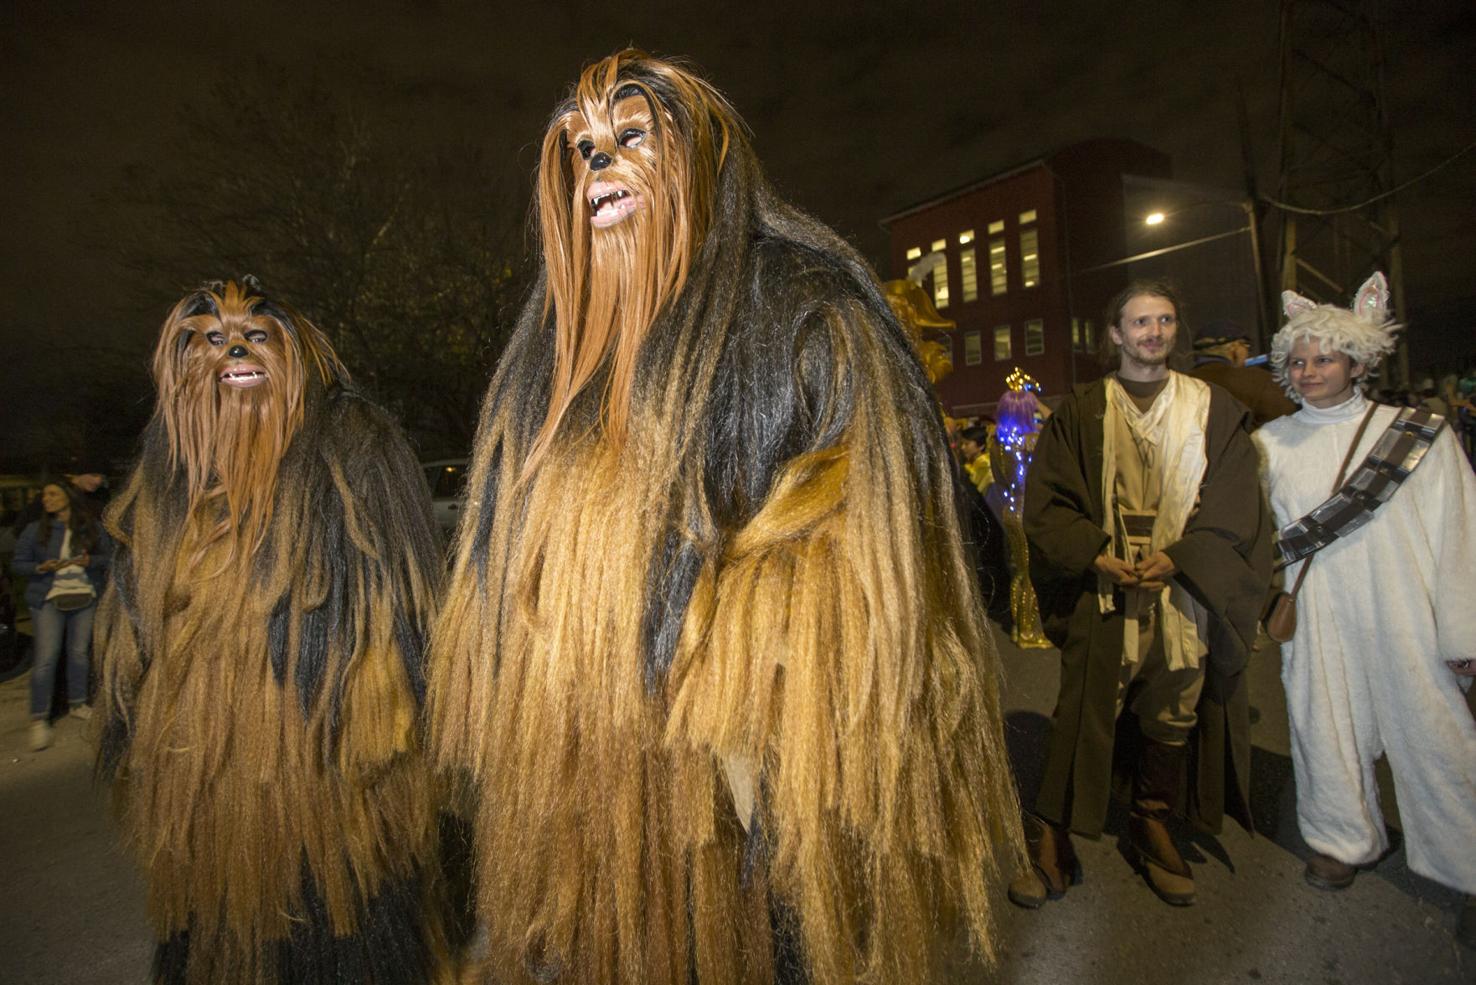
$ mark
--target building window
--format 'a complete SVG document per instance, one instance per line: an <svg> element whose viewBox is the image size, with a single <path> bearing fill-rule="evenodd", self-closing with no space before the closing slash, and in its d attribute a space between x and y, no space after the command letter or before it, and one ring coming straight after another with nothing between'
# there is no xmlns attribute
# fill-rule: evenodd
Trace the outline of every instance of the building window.
<svg viewBox="0 0 1476 985"><path fill-rule="evenodd" d="M1072 346L1074 351L1084 353L1092 353L1096 350L1095 329L1094 322L1089 319L1085 320L1072 318Z"/></svg>
<svg viewBox="0 0 1476 985"><path fill-rule="evenodd" d="M972 243L974 240L974 231L971 229L963 231L959 234L958 241L960 245L966 245Z"/></svg>
<svg viewBox="0 0 1476 985"><path fill-rule="evenodd" d="M1019 218L1019 224L1024 225L1037 221L1037 211L1033 209L1020 213Z"/></svg>
<svg viewBox="0 0 1476 985"><path fill-rule="evenodd" d="M1011 325L1002 325L994 327L994 357L996 361L1008 360L1011 356Z"/></svg>
<svg viewBox="0 0 1476 985"><path fill-rule="evenodd" d="M966 302L976 301L977 297L977 275L975 250L971 247L961 250L960 256L962 299Z"/></svg>
<svg viewBox="0 0 1476 985"><path fill-rule="evenodd" d="M1040 266L1038 248L1038 231L1034 228L1021 230L1020 237L1022 283L1024 287L1029 288L1037 285L1040 274Z"/></svg>
<svg viewBox="0 0 1476 985"><path fill-rule="evenodd" d="M941 310L949 305L948 267L946 261L935 264L932 271L934 301L935 307Z"/></svg>
<svg viewBox="0 0 1476 985"><path fill-rule="evenodd" d="M1042 355L1045 350L1045 334L1042 320L1036 319L1025 322L1025 355L1029 356Z"/></svg>
<svg viewBox="0 0 1476 985"><path fill-rule="evenodd" d="M991 293L996 296L1005 294L1007 290L1007 270L1005 246L1005 239L990 239L989 246L989 256L991 287Z"/></svg>
<svg viewBox="0 0 1476 985"><path fill-rule="evenodd" d="M997 220L989 223L987 232L991 235L1003 233L1004 229L1004 220Z"/></svg>
<svg viewBox="0 0 1476 985"><path fill-rule="evenodd" d="M982 360L982 348L980 332L969 332L964 335L964 363L969 366L979 365Z"/></svg>
<svg viewBox="0 0 1476 985"><path fill-rule="evenodd" d="M921 256L921 251L920 247L913 247L907 249L905 256L907 261L913 261L919 259Z"/></svg>
<svg viewBox="0 0 1476 985"><path fill-rule="evenodd" d="M932 242L931 247L932 252L946 251L947 243L946 239L940 239Z"/></svg>

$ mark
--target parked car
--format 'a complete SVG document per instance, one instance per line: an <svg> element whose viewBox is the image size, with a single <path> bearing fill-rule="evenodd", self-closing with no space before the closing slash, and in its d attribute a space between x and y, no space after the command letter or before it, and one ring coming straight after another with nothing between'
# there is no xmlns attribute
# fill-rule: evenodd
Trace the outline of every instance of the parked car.
<svg viewBox="0 0 1476 985"><path fill-rule="evenodd" d="M449 539L454 534L463 504L463 494L468 474L469 462L465 457L421 463L432 498L436 523L443 535Z"/></svg>

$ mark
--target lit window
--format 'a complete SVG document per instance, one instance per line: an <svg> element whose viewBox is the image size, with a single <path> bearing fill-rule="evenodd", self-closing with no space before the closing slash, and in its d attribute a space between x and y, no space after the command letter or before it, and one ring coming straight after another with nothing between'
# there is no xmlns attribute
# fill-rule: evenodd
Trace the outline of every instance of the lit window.
<svg viewBox="0 0 1476 985"><path fill-rule="evenodd" d="M1088 319L1085 321L1083 334L1085 349L1084 351L1091 352L1095 350L1097 346L1097 340L1094 320Z"/></svg>
<svg viewBox="0 0 1476 985"><path fill-rule="evenodd" d="M906 250L906 260L911 261L919 259L921 256L921 251L920 247L913 247Z"/></svg>
<svg viewBox="0 0 1476 985"><path fill-rule="evenodd" d="M959 234L958 241L960 245L966 245L974 241L974 231L970 229L964 231Z"/></svg>
<svg viewBox="0 0 1476 985"><path fill-rule="evenodd" d="M1025 355L1030 356L1043 354L1045 349L1045 337L1043 321L1037 319L1025 322Z"/></svg>
<svg viewBox="0 0 1476 985"><path fill-rule="evenodd" d="M1004 220L996 220L988 224L988 232L990 235L1002 233L1004 230Z"/></svg>
<svg viewBox="0 0 1476 985"><path fill-rule="evenodd" d="M977 287L977 275L975 251L972 247L961 251L960 259L961 273L962 301L968 302L976 300L978 292Z"/></svg>
<svg viewBox="0 0 1476 985"><path fill-rule="evenodd" d="M1082 332L1082 327L1080 319L1073 317L1071 320L1071 330L1072 350L1078 352L1083 351L1084 347Z"/></svg>
<svg viewBox="0 0 1476 985"><path fill-rule="evenodd" d="M1038 250L1038 233L1035 227L1021 231L1020 239L1022 283L1024 287L1033 287L1038 283L1040 274L1040 266Z"/></svg>
<svg viewBox="0 0 1476 985"><path fill-rule="evenodd" d="M994 327L994 357L996 361L1008 360L1011 356L1011 325L1002 325Z"/></svg>
<svg viewBox="0 0 1476 985"><path fill-rule="evenodd" d="M937 309L947 308L949 301L949 291L947 262L943 262L935 265L932 272L933 282L934 303Z"/></svg>
<svg viewBox="0 0 1476 985"><path fill-rule="evenodd" d="M947 244L946 239L940 239L932 242L931 251L936 252L946 250Z"/></svg>
<svg viewBox="0 0 1476 985"><path fill-rule="evenodd" d="M1019 218L1019 223L1023 225L1035 222L1037 219L1037 211L1033 209L1020 213Z"/></svg>
<svg viewBox="0 0 1476 985"><path fill-rule="evenodd" d="M970 332L964 334L965 365L971 366L980 364L982 360L982 348L980 332Z"/></svg>
<svg viewBox="0 0 1476 985"><path fill-rule="evenodd" d="M1004 239L994 239L989 242L989 259L991 286L991 293L996 296L1005 294L1007 290L1007 270L1005 244Z"/></svg>

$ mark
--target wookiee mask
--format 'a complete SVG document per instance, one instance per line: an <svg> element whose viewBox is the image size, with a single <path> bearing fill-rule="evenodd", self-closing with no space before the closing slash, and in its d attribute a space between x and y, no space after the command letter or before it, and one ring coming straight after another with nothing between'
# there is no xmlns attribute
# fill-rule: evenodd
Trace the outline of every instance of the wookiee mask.
<svg viewBox="0 0 1476 985"><path fill-rule="evenodd" d="M619 442L627 430L636 355L650 325L681 291L695 255L713 219L715 189L738 118L716 89L678 66L629 49L587 67L569 98L557 108L543 142L539 173L537 206L548 287L544 315L555 315L556 359L548 414L528 460L528 473L537 464L573 399L608 362L602 417L607 438Z"/></svg>
<svg viewBox="0 0 1476 985"><path fill-rule="evenodd" d="M289 308L266 298L252 278L240 282L211 283L180 300L165 322L153 357L153 372L158 389L156 415L162 419L168 436L170 468L185 473L191 512L207 501L223 501L225 509L216 533L234 532L254 549L264 535L280 461L302 424L311 393L348 378L327 340L313 325Z"/></svg>

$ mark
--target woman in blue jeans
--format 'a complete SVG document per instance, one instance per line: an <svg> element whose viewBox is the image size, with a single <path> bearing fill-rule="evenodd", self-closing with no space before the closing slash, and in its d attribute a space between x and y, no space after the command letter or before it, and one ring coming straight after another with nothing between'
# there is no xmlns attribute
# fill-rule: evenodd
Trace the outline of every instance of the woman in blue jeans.
<svg viewBox="0 0 1476 985"><path fill-rule="evenodd" d="M22 530L12 561L13 574L30 577L24 596L31 614L34 638L34 663L31 680L31 750L43 750L53 742L49 716L58 660L66 643L68 695L72 713L85 720L92 710L86 705L93 620L111 552L111 539L71 486L52 482L42 489L43 516Z"/></svg>

